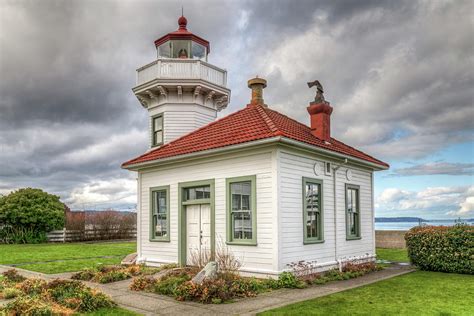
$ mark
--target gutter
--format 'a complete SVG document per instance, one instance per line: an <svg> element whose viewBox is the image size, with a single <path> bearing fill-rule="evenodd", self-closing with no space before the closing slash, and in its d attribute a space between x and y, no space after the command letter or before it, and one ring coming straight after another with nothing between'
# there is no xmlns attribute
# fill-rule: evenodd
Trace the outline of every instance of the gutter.
<svg viewBox="0 0 474 316"><path fill-rule="evenodd" d="M284 137L280 136L268 138L247 142L239 144L222 147L181 155L133 164L125 166L120 166L124 169L135 171L142 168L164 163L170 163L178 160L182 161L186 159L190 159L208 155L218 154L234 150L244 149L264 144L281 143L305 149L313 153L320 153L325 155L344 159L359 165L368 166L376 170L388 170L389 167L374 163L365 160L318 147Z"/></svg>

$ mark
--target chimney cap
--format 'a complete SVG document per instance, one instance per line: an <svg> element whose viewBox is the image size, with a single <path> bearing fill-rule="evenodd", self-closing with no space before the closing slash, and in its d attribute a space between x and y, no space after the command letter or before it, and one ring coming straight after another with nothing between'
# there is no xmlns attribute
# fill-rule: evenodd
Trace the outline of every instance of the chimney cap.
<svg viewBox="0 0 474 316"><path fill-rule="evenodd" d="M266 88L267 85L267 81L264 79L257 76L255 78L248 80L248 87L252 89L253 86L258 85L263 85L263 88Z"/></svg>

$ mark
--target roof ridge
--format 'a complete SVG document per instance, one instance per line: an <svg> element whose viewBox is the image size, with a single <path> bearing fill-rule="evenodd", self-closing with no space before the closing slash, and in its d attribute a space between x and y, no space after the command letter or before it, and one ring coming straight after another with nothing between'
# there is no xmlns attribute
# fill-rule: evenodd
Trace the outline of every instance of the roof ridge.
<svg viewBox="0 0 474 316"><path fill-rule="evenodd" d="M142 157L146 156L164 148L168 147L183 138L188 136L189 135L196 133L201 130L217 123L221 121L229 118L247 109L245 107L242 109L234 112L228 115L216 120L209 123L197 129L183 135L174 140L171 141L159 147L149 151L139 156L122 163L122 165L125 165L129 163Z"/></svg>
<svg viewBox="0 0 474 316"><path fill-rule="evenodd" d="M272 133L277 134L281 134L281 131L280 130L266 112L266 108L263 106L259 104L257 104L256 107L257 111L264 121Z"/></svg>

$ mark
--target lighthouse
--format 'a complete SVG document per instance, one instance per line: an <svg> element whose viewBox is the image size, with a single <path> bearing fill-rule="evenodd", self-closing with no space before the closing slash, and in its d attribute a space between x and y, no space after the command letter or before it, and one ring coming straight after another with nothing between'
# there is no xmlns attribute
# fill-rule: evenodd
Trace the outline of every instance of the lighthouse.
<svg viewBox="0 0 474 316"><path fill-rule="evenodd" d="M178 29L159 38L154 42L157 54L156 60L137 69L137 80L136 85L132 90L142 106L149 112L150 148L158 148L215 120L218 112L227 107L230 100L230 91L227 87L227 71L209 63L210 43L206 40L188 31L186 18L182 15L178 20Z"/></svg>

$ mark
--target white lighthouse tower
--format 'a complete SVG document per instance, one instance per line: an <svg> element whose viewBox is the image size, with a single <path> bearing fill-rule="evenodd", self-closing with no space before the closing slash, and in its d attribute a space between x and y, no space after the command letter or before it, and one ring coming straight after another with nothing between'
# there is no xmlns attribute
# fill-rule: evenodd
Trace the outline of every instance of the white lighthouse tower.
<svg viewBox="0 0 474 316"><path fill-rule="evenodd" d="M165 35L155 41L157 52L157 59L150 63L137 69L137 85L132 89L142 106L149 110L150 121L150 148L158 147L184 135L215 120L218 112L226 107L230 99L230 90L226 87L227 75L226 71L207 62L210 46L208 41L191 33L187 29L187 19L182 15L178 20L178 30Z"/></svg>

